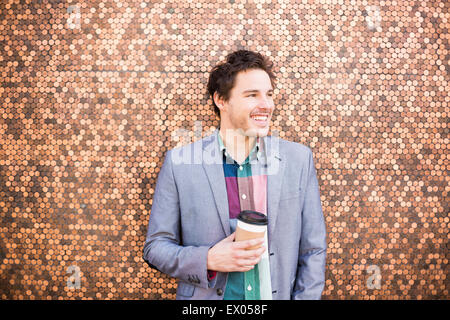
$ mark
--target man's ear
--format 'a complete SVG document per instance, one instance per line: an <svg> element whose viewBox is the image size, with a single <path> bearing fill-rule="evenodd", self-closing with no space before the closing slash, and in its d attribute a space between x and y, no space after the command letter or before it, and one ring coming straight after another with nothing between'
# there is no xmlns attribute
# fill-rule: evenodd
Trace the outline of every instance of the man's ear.
<svg viewBox="0 0 450 320"><path fill-rule="evenodd" d="M224 107L224 102L225 102L223 98L221 97L220 96L218 92L216 91L213 95L213 99L217 107L222 111Z"/></svg>

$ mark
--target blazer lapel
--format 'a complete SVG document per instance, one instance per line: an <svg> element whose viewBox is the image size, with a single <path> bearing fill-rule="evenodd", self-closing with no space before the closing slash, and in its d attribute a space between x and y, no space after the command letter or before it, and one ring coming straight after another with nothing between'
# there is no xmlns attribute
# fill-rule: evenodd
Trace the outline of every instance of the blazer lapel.
<svg viewBox="0 0 450 320"><path fill-rule="evenodd" d="M266 149L265 151L267 162L267 210L269 225L268 224L269 240L275 229L276 219L277 219L279 203L281 194L281 187L283 180L285 165L285 161L283 161L279 148L279 139L274 137L266 137L264 140Z"/></svg>
<svg viewBox="0 0 450 320"><path fill-rule="evenodd" d="M227 192L223 169L223 160L222 155L219 149L219 144L217 139L218 129L210 137L209 141L205 141L203 148L203 154L202 163L208 179L211 189L213 193L216 205L222 225L225 234L229 237L230 233L229 210Z"/></svg>

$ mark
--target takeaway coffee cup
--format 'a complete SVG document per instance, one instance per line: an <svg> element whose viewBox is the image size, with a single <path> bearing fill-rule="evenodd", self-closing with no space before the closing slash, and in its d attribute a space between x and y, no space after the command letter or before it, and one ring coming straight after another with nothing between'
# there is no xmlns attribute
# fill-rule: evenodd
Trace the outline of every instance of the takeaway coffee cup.
<svg viewBox="0 0 450 320"><path fill-rule="evenodd" d="M240 241L264 237L267 227L268 221L267 216L259 212L255 211L248 210L244 210L238 215L237 220L237 224L235 238L236 241ZM255 246L254 247L250 247L247 249L254 249L259 246Z"/></svg>

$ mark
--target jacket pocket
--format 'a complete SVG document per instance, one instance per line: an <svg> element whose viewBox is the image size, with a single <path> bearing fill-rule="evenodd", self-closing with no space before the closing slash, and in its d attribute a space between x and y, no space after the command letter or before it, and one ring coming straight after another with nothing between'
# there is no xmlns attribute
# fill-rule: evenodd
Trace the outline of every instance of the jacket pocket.
<svg viewBox="0 0 450 320"><path fill-rule="evenodd" d="M177 291L177 295L183 296L186 297L192 297L194 293L195 289L195 286L184 282L179 282Z"/></svg>

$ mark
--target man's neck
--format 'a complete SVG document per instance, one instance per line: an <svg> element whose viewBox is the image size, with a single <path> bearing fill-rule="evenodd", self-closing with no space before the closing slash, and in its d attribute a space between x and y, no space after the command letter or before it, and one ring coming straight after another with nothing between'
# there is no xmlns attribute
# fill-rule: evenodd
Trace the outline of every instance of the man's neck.
<svg viewBox="0 0 450 320"><path fill-rule="evenodd" d="M256 137L251 137L242 135L236 130L229 129L225 129L221 128L219 132L225 147L227 151L234 160L240 164L244 162L247 157L248 157L256 142Z"/></svg>

